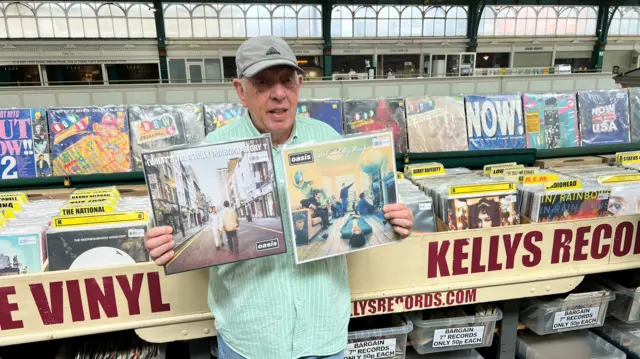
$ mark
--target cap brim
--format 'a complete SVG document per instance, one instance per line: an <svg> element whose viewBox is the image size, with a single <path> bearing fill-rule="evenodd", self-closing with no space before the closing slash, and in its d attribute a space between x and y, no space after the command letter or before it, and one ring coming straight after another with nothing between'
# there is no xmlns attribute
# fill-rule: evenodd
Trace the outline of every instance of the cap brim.
<svg viewBox="0 0 640 359"><path fill-rule="evenodd" d="M242 74L243 77L253 77L258 73L268 68L276 66L289 66L294 68L303 74L305 74L304 70L301 69L297 64L292 62L285 59L274 59L272 60L264 60L254 64L248 67Z"/></svg>

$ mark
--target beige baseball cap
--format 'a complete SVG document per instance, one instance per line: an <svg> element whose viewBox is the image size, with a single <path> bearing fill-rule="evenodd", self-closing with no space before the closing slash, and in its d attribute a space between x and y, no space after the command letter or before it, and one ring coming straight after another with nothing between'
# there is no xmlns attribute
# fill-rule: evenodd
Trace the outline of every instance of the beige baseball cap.
<svg viewBox="0 0 640 359"><path fill-rule="evenodd" d="M257 74L257 73L270 67L284 65L291 66L304 75L304 71L298 66L296 57L289 45L281 38L274 36L259 36L250 38L243 43L237 51L236 56L237 78L247 77L251 77Z"/></svg>

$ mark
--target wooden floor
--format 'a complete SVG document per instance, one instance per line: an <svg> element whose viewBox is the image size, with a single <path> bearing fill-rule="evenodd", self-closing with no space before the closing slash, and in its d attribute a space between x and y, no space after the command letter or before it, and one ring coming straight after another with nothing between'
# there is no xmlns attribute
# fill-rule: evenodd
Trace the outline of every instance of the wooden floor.
<svg viewBox="0 0 640 359"><path fill-rule="evenodd" d="M296 247L299 261L303 261L329 255L345 253L352 249L347 238L342 240L340 230L344 224L350 217L351 211L343 217L332 219L332 225L326 231L322 231L315 235L308 245ZM361 217L373 228L373 233L367 236L367 241L364 246L355 249L361 249L388 243L397 240L392 227L388 222L385 227L379 218L374 215L366 215ZM326 233L330 234L325 240L321 237Z"/></svg>

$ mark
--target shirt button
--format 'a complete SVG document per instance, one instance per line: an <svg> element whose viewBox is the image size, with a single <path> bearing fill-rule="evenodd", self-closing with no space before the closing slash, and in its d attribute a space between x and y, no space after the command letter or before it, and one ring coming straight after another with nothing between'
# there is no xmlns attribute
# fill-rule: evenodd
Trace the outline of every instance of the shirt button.
<svg viewBox="0 0 640 359"><path fill-rule="evenodd" d="M300 298L296 298L296 302L299 303L303 302L302 301Z"/></svg>

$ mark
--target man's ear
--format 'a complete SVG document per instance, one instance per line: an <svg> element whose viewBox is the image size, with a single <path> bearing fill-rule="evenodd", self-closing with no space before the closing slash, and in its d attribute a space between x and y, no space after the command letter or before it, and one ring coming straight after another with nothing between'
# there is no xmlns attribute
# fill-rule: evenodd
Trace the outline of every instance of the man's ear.
<svg viewBox="0 0 640 359"><path fill-rule="evenodd" d="M298 88L300 88L303 82L303 76L299 73L296 74L296 75L298 78L297 84Z"/></svg>
<svg viewBox="0 0 640 359"><path fill-rule="evenodd" d="M241 103L244 107L247 107L246 95L245 90L243 87L242 82L240 79L233 79L233 85L236 91Z"/></svg>

